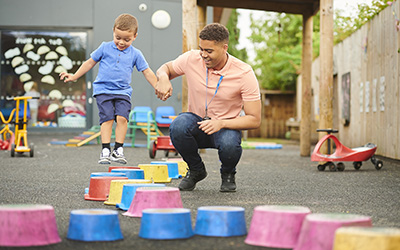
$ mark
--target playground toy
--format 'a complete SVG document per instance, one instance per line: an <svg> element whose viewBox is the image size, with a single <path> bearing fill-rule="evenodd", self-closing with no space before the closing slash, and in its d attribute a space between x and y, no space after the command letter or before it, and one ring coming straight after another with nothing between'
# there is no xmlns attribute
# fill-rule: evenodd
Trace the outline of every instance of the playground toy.
<svg viewBox="0 0 400 250"><path fill-rule="evenodd" d="M198 208L198 213L197 213L195 229L195 234L204 236L223 237L241 236L247 234L247 231L245 217L245 209L241 207L221 206L204 206Z"/></svg>
<svg viewBox="0 0 400 250"><path fill-rule="evenodd" d="M0 135L1 133L2 137L3 140L0 139L0 149L3 150L10 150L11 148L11 142L15 139L14 134L11 130L10 131L9 125L13 117L15 110L14 108L11 112L8 120L5 119L1 111L0 112L0 118L2 122L5 126L0 130Z"/></svg>
<svg viewBox="0 0 400 250"><path fill-rule="evenodd" d="M0 247L18 247L41 246L59 243L61 240L58 233L56 219L53 206L48 205L30 204L9 204L9 205L0 205Z"/></svg>
<svg viewBox="0 0 400 250"><path fill-rule="evenodd" d="M110 210L106 209L83 209L79 210L75 210L71 211L70 216L69 226L67 236L68 239L73 240L84 241L88 242L95 241L111 241L122 240L123 236L121 230L117 211Z"/></svg>
<svg viewBox="0 0 400 250"><path fill-rule="evenodd" d="M168 176L173 179L178 179L182 177L179 173L178 163L176 162L170 162L156 161L152 161L151 164L166 165L167 165L168 169Z"/></svg>
<svg viewBox="0 0 400 250"><path fill-rule="evenodd" d="M296 246L303 222L306 216L312 212L308 207L296 206L274 205L266 205L264 206L259 206L255 207L248 234L245 243L251 245L275 248L288 248L292 249Z"/></svg>
<svg viewBox="0 0 400 250"><path fill-rule="evenodd" d="M148 184L152 182L150 180L138 179L129 179L127 180L115 180L111 181L109 193L107 199L104 203L106 205L110 205L117 206L115 205L121 202L123 186L126 184Z"/></svg>
<svg viewBox="0 0 400 250"><path fill-rule="evenodd" d="M334 246L333 250L374 250L378 249L383 250L400 249L400 229L396 228L386 227L351 227L343 227L338 229L335 233L335 237Z"/></svg>
<svg viewBox="0 0 400 250"><path fill-rule="evenodd" d="M145 179L150 180L155 183L170 183L172 179L173 178L169 177L168 170L168 166L165 164L139 164L138 167L140 167L143 171L144 169L144 175Z"/></svg>
<svg viewBox="0 0 400 250"><path fill-rule="evenodd" d="M375 165L376 170L380 170L384 164L381 160L377 160L374 154L377 148L376 144L368 143L361 147L353 148L351 149L346 147L333 135L330 133L336 133L339 131L335 129L317 129L317 132L327 132L328 134L321 138L315 147L313 152L311 156L311 161L327 162L323 164L319 164L317 168L320 171L324 171L327 166L330 171L342 171L345 169L345 165L341 162L346 161L352 161L355 169L359 170L362 165L362 162L371 159L371 162ZM328 154L324 154L320 152L320 148L325 141L327 141L328 149ZM336 150L332 155L330 151L331 145L331 141L332 139L336 146ZM334 162L338 162L335 166Z"/></svg>
<svg viewBox="0 0 400 250"><path fill-rule="evenodd" d="M157 187L165 187L165 184L124 184L122 189L121 202L116 204L116 207L122 210L123 210L127 211L129 208L135 195L137 189L140 187L152 186Z"/></svg>
<svg viewBox="0 0 400 250"><path fill-rule="evenodd" d="M113 180L128 180L128 178L126 177L101 176L100 176L98 177L91 177L90 182L89 189L87 194L84 194L84 199L87 200L99 201L103 201L103 202L107 200L109 194L111 182Z"/></svg>
<svg viewBox="0 0 400 250"><path fill-rule="evenodd" d="M123 213L123 215L131 217L142 217L142 210L150 208L183 208L183 206L179 189L174 187L156 187L141 187L137 189L133 199L129 208L127 212Z"/></svg>
<svg viewBox="0 0 400 250"><path fill-rule="evenodd" d="M171 141L170 136L158 136L156 139L156 140L151 141L149 148L149 155L151 159L154 159L156 155L156 151L159 150L165 150L165 157L168 157L169 153L170 152L174 152L176 157L178 154ZM175 116L163 116L161 117L173 120L177 117Z"/></svg>
<svg viewBox="0 0 400 250"><path fill-rule="evenodd" d="M361 215L351 214L334 214L336 213L319 214L310 214L305 217L297 243L293 250L308 250L312 249L327 250L332 250L334 242L335 235L335 231L339 228L349 226L372 227L372 221L370 217Z"/></svg>
<svg viewBox="0 0 400 250"><path fill-rule="evenodd" d="M190 209L180 208L166 208L162 209L145 209L142 211L143 215L141 220L141 224L139 233L139 237L147 239L167 240L168 239L184 239L192 237L194 235L193 230L191 223Z"/></svg>
<svg viewBox="0 0 400 250"><path fill-rule="evenodd" d="M28 120L27 122L28 99L39 99L39 97L22 96L12 98L16 101L15 123L15 140L13 144L12 142L11 149L11 157L14 157L16 152L21 154L25 152L29 152L30 157L34 157L34 144L30 144L28 147L27 132L27 126ZM22 118L20 118L20 101L23 101L23 114Z"/></svg>

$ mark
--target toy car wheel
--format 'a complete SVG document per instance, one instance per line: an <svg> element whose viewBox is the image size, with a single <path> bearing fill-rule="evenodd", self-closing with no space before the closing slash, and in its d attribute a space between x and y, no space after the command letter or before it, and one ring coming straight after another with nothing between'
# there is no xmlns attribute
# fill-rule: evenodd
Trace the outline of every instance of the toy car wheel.
<svg viewBox="0 0 400 250"><path fill-rule="evenodd" d="M34 155L34 145L32 144L30 144L30 154L29 152L30 157L33 157Z"/></svg>
<svg viewBox="0 0 400 250"><path fill-rule="evenodd" d="M344 171L345 167L345 165L341 162L340 161L337 165L337 170L340 171Z"/></svg>
<svg viewBox="0 0 400 250"><path fill-rule="evenodd" d="M329 162L328 165L330 171L332 172L337 171L337 167L336 166L333 162Z"/></svg>
<svg viewBox="0 0 400 250"><path fill-rule="evenodd" d="M377 160L375 166L376 170L380 170L383 166L383 162L381 160Z"/></svg>
<svg viewBox="0 0 400 250"><path fill-rule="evenodd" d="M12 144L11 147L11 157L14 157L15 155L15 144Z"/></svg>
<svg viewBox="0 0 400 250"><path fill-rule="evenodd" d="M359 170L361 167L362 166L362 162L353 162L353 165L356 170Z"/></svg>
<svg viewBox="0 0 400 250"><path fill-rule="evenodd" d="M320 171L324 171L325 169L325 165L319 164L317 167L318 170Z"/></svg>
<svg viewBox="0 0 400 250"><path fill-rule="evenodd" d="M156 152L156 143L157 142L153 141L150 143L149 154L150 158L153 159L155 158Z"/></svg>

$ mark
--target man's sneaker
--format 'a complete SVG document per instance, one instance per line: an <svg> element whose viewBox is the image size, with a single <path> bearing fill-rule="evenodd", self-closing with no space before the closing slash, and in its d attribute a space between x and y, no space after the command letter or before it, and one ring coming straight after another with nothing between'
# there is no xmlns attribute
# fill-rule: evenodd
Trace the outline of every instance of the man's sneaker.
<svg viewBox="0 0 400 250"><path fill-rule="evenodd" d="M235 176L236 172L232 172L234 173L221 173L221 175L222 183L220 188L220 192L234 192L236 191Z"/></svg>
<svg viewBox="0 0 400 250"><path fill-rule="evenodd" d="M115 162L117 162L121 164L126 164L127 162L127 161L123 154L123 148L121 147L117 148L119 149L113 150L113 151L111 155L111 160Z"/></svg>
<svg viewBox="0 0 400 250"><path fill-rule="evenodd" d="M110 156L110 150L107 148L103 148L101 152L99 161L97 162L100 164L109 164L111 163Z"/></svg>
<svg viewBox="0 0 400 250"><path fill-rule="evenodd" d="M182 191L192 191L195 187L197 182L198 182L206 178L207 174L207 173L204 167L202 170L192 170L188 169L188 171L185 177L184 177L179 185L179 189Z"/></svg>

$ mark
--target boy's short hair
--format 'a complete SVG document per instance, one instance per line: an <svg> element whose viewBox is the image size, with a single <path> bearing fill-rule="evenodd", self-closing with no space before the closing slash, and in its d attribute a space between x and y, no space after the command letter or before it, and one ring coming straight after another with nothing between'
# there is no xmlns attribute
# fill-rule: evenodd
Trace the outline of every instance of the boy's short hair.
<svg viewBox="0 0 400 250"><path fill-rule="evenodd" d="M229 32L227 28L223 25L218 23L212 23L207 25L200 31L199 38L203 40L215 41L218 43L222 42L227 43L229 42Z"/></svg>
<svg viewBox="0 0 400 250"><path fill-rule="evenodd" d="M115 21L113 29L114 31L116 28L123 31L130 31L134 33L132 34L136 34L138 29L138 23L137 19L133 16L129 14L120 14L115 20Z"/></svg>

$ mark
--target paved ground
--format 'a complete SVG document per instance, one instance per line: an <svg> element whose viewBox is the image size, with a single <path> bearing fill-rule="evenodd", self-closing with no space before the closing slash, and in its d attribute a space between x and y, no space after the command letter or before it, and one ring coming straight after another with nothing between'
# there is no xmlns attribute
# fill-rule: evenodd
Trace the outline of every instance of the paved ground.
<svg viewBox="0 0 400 250"><path fill-rule="evenodd" d="M351 163L346 163L345 172L319 172L316 167L316 163L310 161L310 157L300 157L298 145L285 144L282 149L272 150L248 149L244 151L238 170L237 177L238 192L234 193L220 193L219 161L215 150L207 150L203 156L209 175L204 181L200 182L193 192L180 192L184 207L191 209L192 221L194 225L198 207L213 205L240 206L245 208L247 226L249 227L254 207L261 205L299 205L308 207L315 213L349 213L371 216L374 226L400 227L400 161L380 157L384 163L382 170L377 171L370 161L364 163L359 171L354 170ZM61 145L49 145L52 139L65 140L75 135L47 135L29 134L29 141L35 143L35 157L31 158L26 154L11 159L9 151L0 151L0 204L48 204L54 206L58 228L62 242L51 246L41 247L40 249L207 249L261 249L244 243L245 237L222 238L195 236L186 240L174 240L162 241L139 239L140 219L122 216L122 211L111 206L107 206L100 202L84 200L84 188L88 186L90 173L102 171L107 171L108 167L97 164L100 149L99 145L88 145L78 148L72 148ZM89 243L73 241L66 239L69 223L69 216L72 209L105 208L118 211L124 240L113 242L103 242ZM131 166L152 161L146 148L125 148L125 153ZM174 180L166 186L178 187L180 180ZM164 153L158 151L156 160L160 160Z"/></svg>

